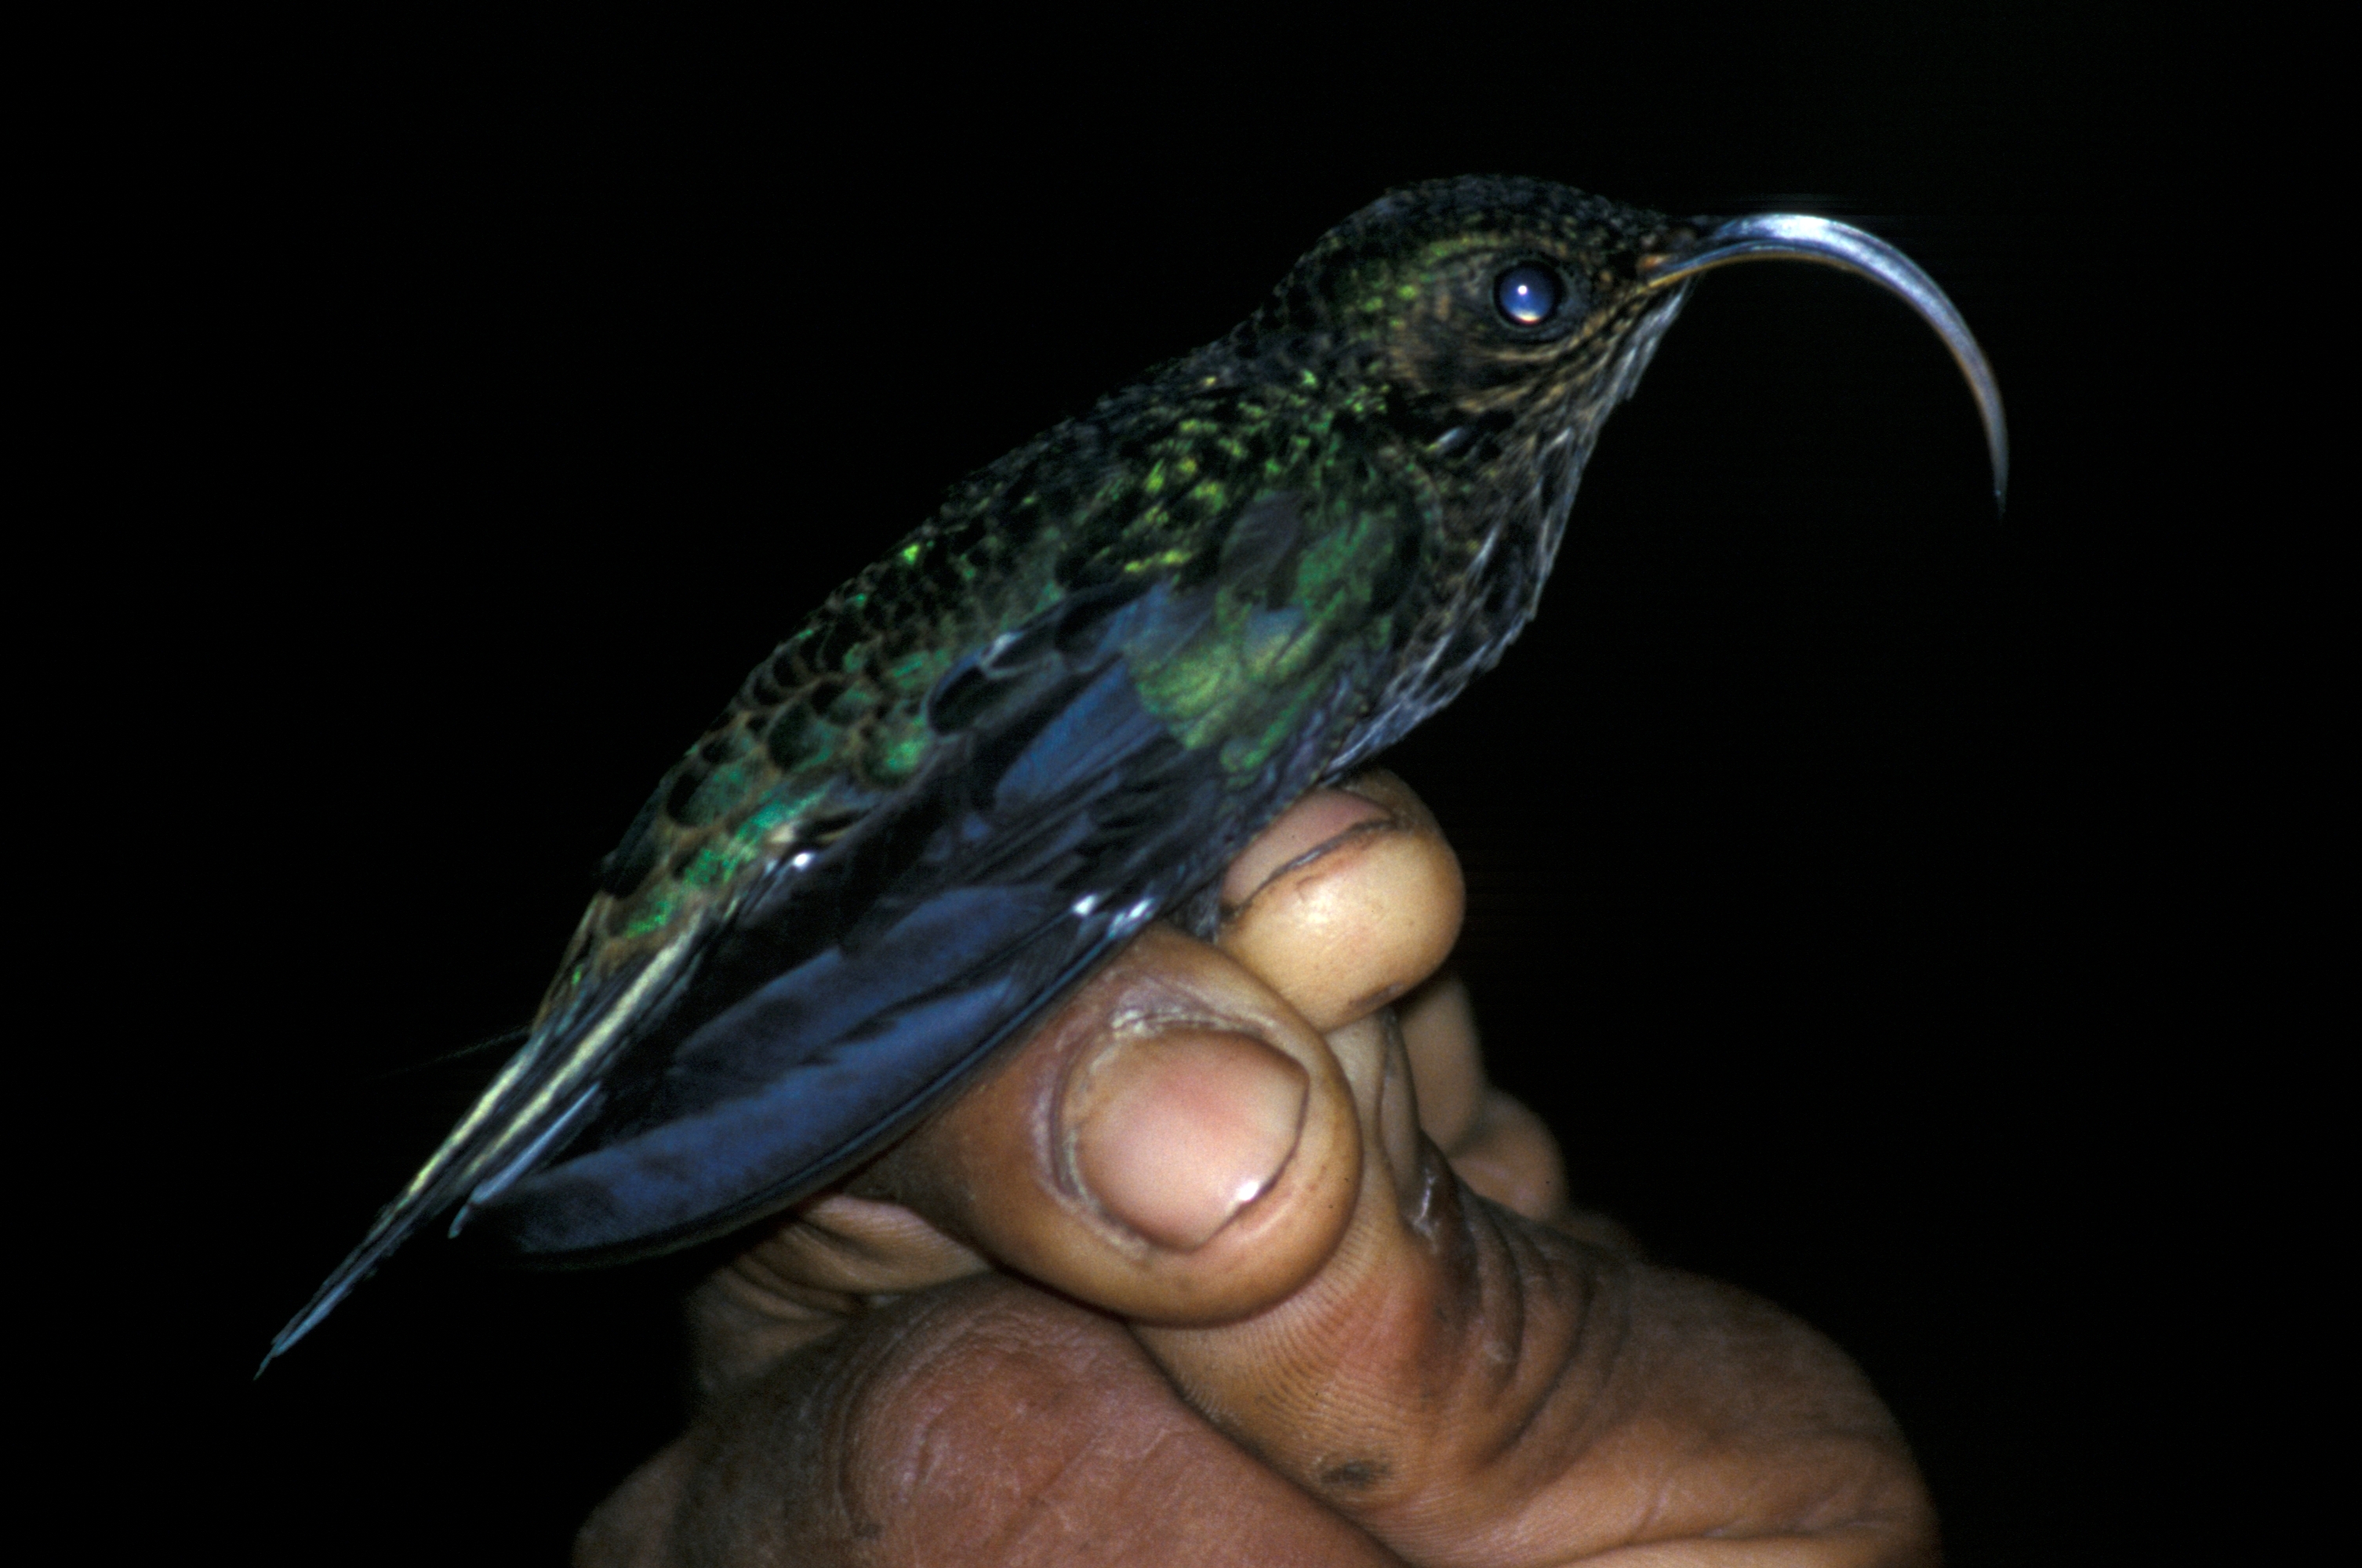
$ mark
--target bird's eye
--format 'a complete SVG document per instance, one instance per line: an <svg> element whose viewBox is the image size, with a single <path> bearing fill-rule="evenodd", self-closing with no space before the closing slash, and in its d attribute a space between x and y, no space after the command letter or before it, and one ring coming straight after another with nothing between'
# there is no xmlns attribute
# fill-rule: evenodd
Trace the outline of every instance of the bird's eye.
<svg viewBox="0 0 2362 1568"><path fill-rule="evenodd" d="M1496 304L1502 316L1514 326L1536 326L1551 318L1558 309L1566 291L1557 273L1539 264L1525 263L1506 271L1496 282Z"/></svg>

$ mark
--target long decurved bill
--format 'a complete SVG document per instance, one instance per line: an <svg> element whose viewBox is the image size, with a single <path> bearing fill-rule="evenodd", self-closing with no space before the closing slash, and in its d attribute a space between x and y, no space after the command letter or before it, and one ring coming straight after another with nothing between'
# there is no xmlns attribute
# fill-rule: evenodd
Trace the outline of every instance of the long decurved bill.
<svg viewBox="0 0 2362 1568"><path fill-rule="evenodd" d="M1776 214L1738 218L1718 226L1686 250L1666 256L1643 271L1650 287L1663 286L1728 263L1757 259L1801 259L1834 266L1871 279L1905 300L1942 337L1968 381L1981 417L1988 444L1997 509L2004 501L2008 471L2008 440L2000 394L1990 365L1952 302L1923 270L1884 240L1844 223L1814 215Z"/></svg>

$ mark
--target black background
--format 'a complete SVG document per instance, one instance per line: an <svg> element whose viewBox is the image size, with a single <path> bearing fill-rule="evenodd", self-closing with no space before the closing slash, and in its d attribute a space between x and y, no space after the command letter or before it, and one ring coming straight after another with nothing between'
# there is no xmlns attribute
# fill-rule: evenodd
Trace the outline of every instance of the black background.
<svg viewBox="0 0 2362 1568"><path fill-rule="evenodd" d="M122 339L102 461L155 508L142 660L192 845L165 921L190 968L188 1032L140 1072L184 1130L136 1208L145 1259L196 1284L138 1307L203 1386L179 1453L224 1544L247 1561L555 1561L587 1508L668 1434L670 1269L514 1276L420 1242L258 1385L259 1350L446 1128L497 1058L397 1072L524 1019L611 845L653 781L750 667L828 588L929 513L944 485L1143 368L1227 329L1324 228L1394 183L1473 170L1531 172L1675 212L1821 211L1891 237L1941 280L1991 353L2018 456L2007 518L1994 521L1972 405L1936 338L1875 288L1815 267L1737 268L1709 277L1594 459L1542 615L1497 673L1396 754L1461 851L1471 888L1464 955L1497 1076L1559 1129L1580 1198L1617 1213L1666 1258L1763 1292L1826 1330L1864 1364L1920 1452L1960 1563L2081 1560L2147 1526L2160 1357L2205 1269L2211 1133L2188 1090L2237 986L2224 912L2256 823L2227 807L2222 757L2264 721L2235 697L2246 644L2208 632L2265 544L2195 565L2213 481L2189 420L2163 417L2160 392L2186 371L2192 270L2140 249L2164 195L2220 175L2191 108L2224 61L2169 72L2117 12L1647 19L1615 31L1536 9L952 37L881 14L879 35L653 38L621 29L145 40L167 93L117 92Z"/></svg>

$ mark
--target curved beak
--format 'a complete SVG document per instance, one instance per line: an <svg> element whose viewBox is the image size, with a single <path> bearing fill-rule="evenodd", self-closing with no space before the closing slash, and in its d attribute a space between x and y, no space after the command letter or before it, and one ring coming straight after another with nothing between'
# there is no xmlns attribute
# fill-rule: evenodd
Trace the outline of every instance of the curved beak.
<svg viewBox="0 0 2362 1568"><path fill-rule="evenodd" d="M1952 302L1926 272L1889 243L1847 224L1813 215L1777 214L1742 217L1720 225L1687 248L1649 260L1642 268L1643 282L1650 289L1670 285L1721 265L1762 258L1801 259L1834 266L1867 277L1904 299L1943 339L1970 386L1987 437L1997 510L2004 501L2008 470L2008 441L2001 398L1990 365Z"/></svg>

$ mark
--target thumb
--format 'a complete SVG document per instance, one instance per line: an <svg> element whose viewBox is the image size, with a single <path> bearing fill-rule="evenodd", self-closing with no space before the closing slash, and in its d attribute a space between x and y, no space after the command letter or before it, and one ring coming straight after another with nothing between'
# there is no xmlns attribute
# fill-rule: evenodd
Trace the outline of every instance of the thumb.
<svg viewBox="0 0 2362 1568"><path fill-rule="evenodd" d="M1451 948L1462 912L1457 867L1416 797L1385 776L1372 776L1352 792L1318 791L1283 817L1230 870L1223 952L1161 926L1143 933L994 1072L855 1182L854 1193L906 1206L985 1257L1094 1306L1147 1324L1231 1322L1288 1297L1329 1261L1361 1198L1365 1130L1355 1082L1319 1030L1368 1012L1427 976Z"/></svg>
<svg viewBox="0 0 2362 1568"><path fill-rule="evenodd" d="M1071 1297L1136 1320L1169 1323L1230 1321L1287 1296L1327 1261L1352 1212L1361 1183L1361 1137L1352 1089L1324 1040L1284 999L1231 958L1167 927L1152 927L1105 966L1005 1064L856 1181L855 1194L904 1205L980 1254Z"/></svg>

